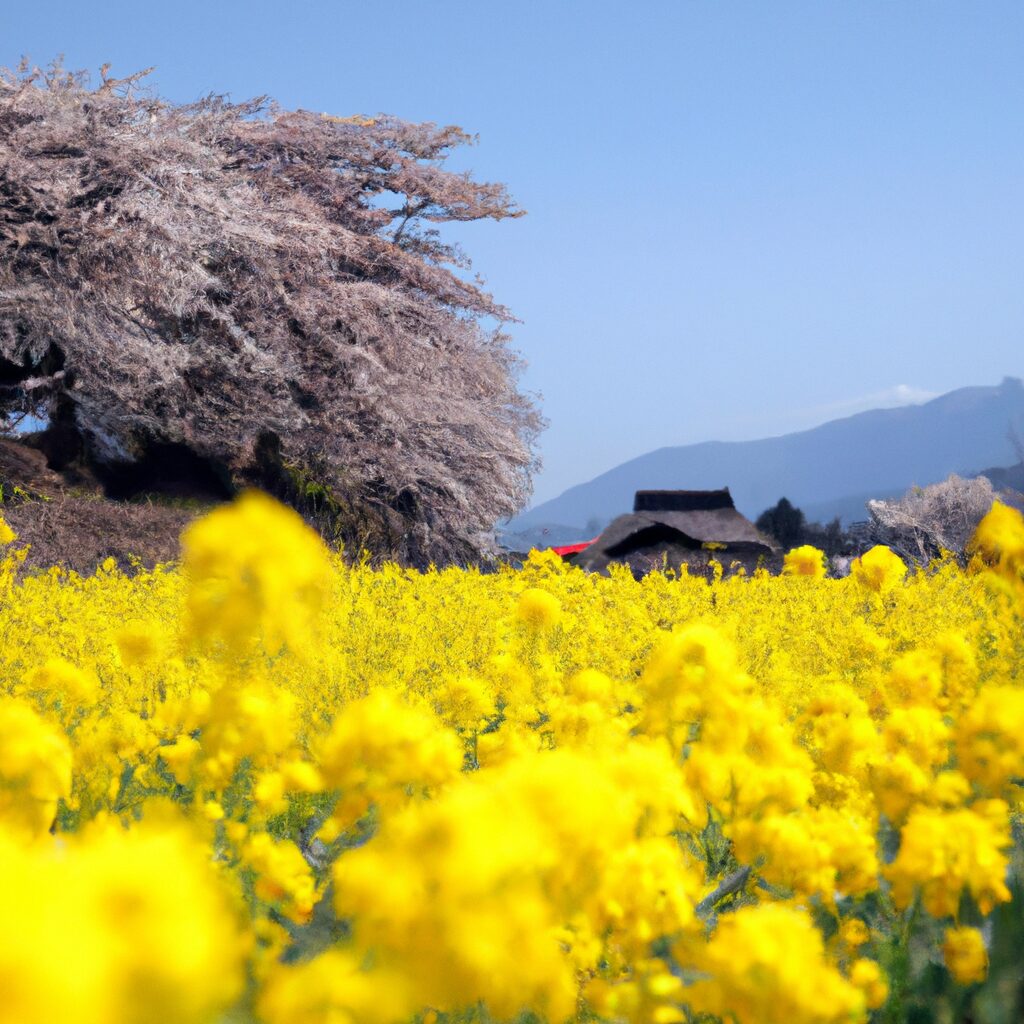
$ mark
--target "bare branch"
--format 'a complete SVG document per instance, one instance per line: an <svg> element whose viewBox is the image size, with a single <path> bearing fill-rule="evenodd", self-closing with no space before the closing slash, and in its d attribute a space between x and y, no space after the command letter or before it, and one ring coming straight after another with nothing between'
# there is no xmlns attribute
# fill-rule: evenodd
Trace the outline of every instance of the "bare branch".
<svg viewBox="0 0 1024 1024"><path fill-rule="evenodd" d="M962 558L969 540L983 516L990 510L997 495L990 481L984 476L968 479L952 475L945 481L922 488L912 488L902 499L891 501L872 500L866 503L871 519L869 530L874 542L885 544L904 558L925 564L943 552L950 552Z"/></svg>

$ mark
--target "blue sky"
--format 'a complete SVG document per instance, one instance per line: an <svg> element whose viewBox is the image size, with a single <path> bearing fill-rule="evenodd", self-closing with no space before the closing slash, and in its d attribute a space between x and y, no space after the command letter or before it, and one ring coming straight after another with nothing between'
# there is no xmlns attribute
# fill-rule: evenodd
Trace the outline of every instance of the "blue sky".
<svg viewBox="0 0 1024 1024"><path fill-rule="evenodd" d="M514 222L465 226L459 236L495 295L521 317L513 338L530 365L523 384L540 393L550 426L540 441L546 467L535 483L539 501L643 451L671 444L774 435L877 405L917 400L957 387L1024 375L1024 5L1017 2L637 2L412 2L181 2L160 5L114 0L12 4L0 6L0 63L12 64L24 53L40 64L63 52L68 66L94 68L109 60L116 75L156 64L152 82L168 99L185 101L214 90L239 99L267 93L286 106L343 114L388 112L410 119L459 124L481 138L458 162L481 178L504 181L529 215Z"/></svg>

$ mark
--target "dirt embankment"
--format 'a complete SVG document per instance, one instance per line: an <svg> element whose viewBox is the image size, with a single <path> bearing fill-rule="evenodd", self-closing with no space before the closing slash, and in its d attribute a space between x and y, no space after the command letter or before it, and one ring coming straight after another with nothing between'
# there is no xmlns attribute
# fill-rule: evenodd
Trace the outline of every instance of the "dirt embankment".
<svg viewBox="0 0 1024 1024"><path fill-rule="evenodd" d="M0 513L18 536L15 546L30 545L25 564L27 569L45 569L55 564L87 575L108 558L113 558L123 570L132 571L138 564L148 567L177 558L179 533L189 522L212 506L212 502L156 495L140 496L132 500L113 500L105 495L103 486L78 469L72 472L58 472L48 467L46 454L29 445L0 437Z"/></svg>

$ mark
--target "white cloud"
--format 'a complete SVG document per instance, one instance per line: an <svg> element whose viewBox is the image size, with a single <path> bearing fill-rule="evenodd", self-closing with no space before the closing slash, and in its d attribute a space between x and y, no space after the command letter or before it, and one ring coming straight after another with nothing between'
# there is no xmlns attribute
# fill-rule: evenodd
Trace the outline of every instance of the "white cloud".
<svg viewBox="0 0 1024 1024"><path fill-rule="evenodd" d="M904 384L900 384L890 389L893 404L920 404L937 397L939 393Z"/></svg>
<svg viewBox="0 0 1024 1024"><path fill-rule="evenodd" d="M878 408L887 408L924 403L938 396L939 392L932 392L909 384L898 384L879 391L819 406L806 408L795 411L793 416L801 421L818 423Z"/></svg>

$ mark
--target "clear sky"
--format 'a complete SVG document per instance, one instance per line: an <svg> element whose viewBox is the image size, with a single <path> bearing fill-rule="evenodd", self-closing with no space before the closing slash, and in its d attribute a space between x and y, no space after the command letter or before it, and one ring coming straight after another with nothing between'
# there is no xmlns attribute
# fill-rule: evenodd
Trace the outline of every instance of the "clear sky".
<svg viewBox="0 0 1024 1024"><path fill-rule="evenodd" d="M182 102L215 90L239 99L267 93L284 105L341 114L389 112L408 119L460 124L481 137L459 162L481 178L504 181L530 215L513 222L467 226L459 235L492 291L524 321L514 328L515 345L531 364L523 384L540 393L550 426L540 441L546 467L535 483L539 501L641 452L666 445L784 433L879 404L893 404L1024 373L1024 5L1017 0L690 2L359 0L140 3L136 0L51 0L37 5L0 0L0 65L65 55L68 66L95 68L109 60L115 76L155 64L154 85L167 98Z"/></svg>

